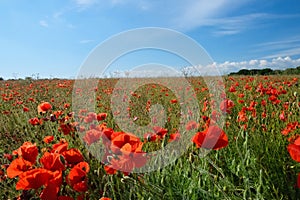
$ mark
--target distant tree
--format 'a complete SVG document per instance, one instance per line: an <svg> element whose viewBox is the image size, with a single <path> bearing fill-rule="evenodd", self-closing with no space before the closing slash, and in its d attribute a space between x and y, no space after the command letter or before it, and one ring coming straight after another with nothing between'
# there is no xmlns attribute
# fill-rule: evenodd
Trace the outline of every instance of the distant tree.
<svg viewBox="0 0 300 200"><path fill-rule="evenodd" d="M25 77L25 80L33 80L33 78L31 77Z"/></svg>
<svg viewBox="0 0 300 200"><path fill-rule="evenodd" d="M5 79L1 77L0 76L0 81L3 81Z"/></svg>
<svg viewBox="0 0 300 200"><path fill-rule="evenodd" d="M273 70L269 68L265 68L265 69L260 70L260 75L267 75L272 74Z"/></svg>

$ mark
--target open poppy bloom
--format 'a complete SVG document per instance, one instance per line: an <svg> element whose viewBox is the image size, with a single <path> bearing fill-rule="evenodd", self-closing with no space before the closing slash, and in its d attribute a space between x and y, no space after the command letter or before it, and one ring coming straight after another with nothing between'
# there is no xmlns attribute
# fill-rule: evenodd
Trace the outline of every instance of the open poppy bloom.
<svg viewBox="0 0 300 200"><path fill-rule="evenodd" d="M91 129L91 130L86 131L86 133L84 137L83 138L84 141L89 145L90 145L98 141L99 141L99 140L101 136L101 132L95 129Z"/></svg>
<svg viewBox="0 0 300 200"><path fill-rule="evenodd" d="M62 159L60 154L56 153L52 153L46 152L45 153L41 159L40 158L40 163L42 164L44 168L53 171L60 170L64 170L65 168L64 164L63 164L61 159Z"/></svg>
<svg viewBox="0 0 300 200"><path fill-rule="evenodd" d="M36 145L37 144L33 144L30 142L24 142L22 146L17 150L18 155L24 157L22 158L26 160L27 161L28 161L33 164L36 162L36 159L38 155L38 149Z"/></svg>
<svg viewBox="0 0 300 200"><path fill-rule="evenodd" d="M36 117L32 118L27 121L32 125L34 126L37 125L41 125L43 122L43 120Z"/></svg>
<svg viewBox="0 0 300 200"><path fill-rule="evenodd" d="M139 168L143 167L146 163L147 161L147 157L144 155L147 153L141 152L136 152L129 155L123 154L123 155L118 157L118 159L114 158L111 159L109 167L121 171L126 175L132 171L133 171L134 168ZM110 171L113 169L106 168L109 169Z"/></svg>
<svg viewBox="0 0 300 200"><path fill-rule="evenodd" d="M44 185L46 185L51 177L52 177L51 171L46 170L46 169L39 168L37 169L33 169L29 171L23 173L19 175L20 180L17 182L16 187L17 190L22 190L37 189Z"/></svg>
<svg viewBox="0 0 300 200"><path fill-rule="evenodd" d="M221 109L222 113L226 113L230 114L231 113L231 109L235 106L233 101L229 99L226 99L222 101L220 105L220 111Z"/></svg>
<svg viewBox="0 0 300 200"><path fill-rule="evenodd" d="M43 200L53 199L57 199L57 195L60 189L60 187L62 183L62 172L60 171L56 171L51 173L52 176L46 184L46 187L45 187L40 195L40 198Z"/></svg>
<svg viewBox="0 0 300 200"><path fill-rule="evenodd" d="M197 148L201 148L200 147L204 148L217 150L226 147L228 144L228 140L227 136L224 131L220 128L218 126L214 125L209 127L205 130L202 132L197 132L194 136L192 140L195 143Z"/></svg>
<svg viewBox="0 0 300 200"><path fill-rule="evenodd" d="M88 163L84 162L80 162L71 169L69 174L67 178L67 182L74 190L79 192L83 192L87 191L88 187L87 182L87 173L88 173L90 168L89 167Z"/></svg>
<svg viewBox="0 0 300 200"><path fill-rule="evenodd" d="M298 137L295 141L294 143L288 145L287 148L288 151L292 159L298 162L300 162L300 137Z"/></svg>
<svg viewBox="0 0 300 200"><path fill-rule="evenodd" d="M48 102L44 102L40 104L39 104L37 108L38 110L39 115L41 113L46 113L47 111L52 109L52 107L50 103Z"/></svg>
<svg viewBox="0 0 300 200"><path fill-rule="evenodd" d="M168 130L159 126L154 126L153 128L154 132L157 136L158 139L163 139L168 132Z"/></svg>
<svg viewBox="0 0 300 200"><path fill-rule="evenodd" d="M60 142L52 145L52 151L50 152L55 153L53 152L61 154L62 152L66 151L68 147L68 143L64 140L60 140Z"/></svg>
<svg viewBox="0 0 300 200"><path fill-rule="evenodd" d="M78 149L73 148L66 151L62 153L62 154L66 160L68 164L69 164L73 165L78 163L84 161L84 159L81 153Z"/></svg>
<svg viewBox="0 0 300 200"><path fill-rule="evenodd" d="M138 137L135 136L130 134L124 133L125 134L121 134L112 139L111 149L113 153L119 154L123 153L128 154L132 152L139 152L142 150L142 146L143 144Z"/></svg>
<svg viewBox="0 0 300 200"><path fill-rule="evenodd" d="M180 133L176 132L177 133L171 133L169 138L168 142L177 141L179 140L181 136Z"/></svg>
<svg viewBox="0 0 300 200"><path fill-rule="evenodd" d="M54 140L54 136L52 135L53 136L48 136L44 137L43 141L48 144L52 142Z"/></svg>
<svg viewBox="0 0 300 200"><path fill-rule="evenodd" d="M20 157L12 161L12 162L7 169L7 175L9 178L13 178L20 175L21 174L29 169L32 165L31 163L27 161Z"/></svg>

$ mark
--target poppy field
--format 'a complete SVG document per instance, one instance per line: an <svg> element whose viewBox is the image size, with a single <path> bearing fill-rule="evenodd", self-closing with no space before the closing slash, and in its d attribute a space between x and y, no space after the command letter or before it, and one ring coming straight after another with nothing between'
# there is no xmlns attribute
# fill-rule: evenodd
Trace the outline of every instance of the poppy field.
<svg viewBox="0 0 300 200"><path fill-rule="evenodd" d="M123 88L116 87L118 79L100 79L96 88L92 88L94 93L95 108L93 112L83 108L75 111L72 106L74 94L84 96L84 90L74 90L75 80L52 79L38 80L29 79L0 81L0 196L4 199L56 199L60 200L79 199L148 199L300 199L300 97L299 76L227 76L223 77L225 90L217 97L221 104L217 104L212 100L212 96L204 80L198 77L187 78L192 88L177 87L178 91L193 90L197 101L197 109L189 110L185 113L181 110L183 104L173 91L158 82L144 85L133 91L126 97L113 92ZM165 149L171 144L184 149L184 153L165 166L157 169L135 173L147 166L155 165L159 161L152 159L149 153ZM121 116L123 108L129 115L120 119L129 119L133 127L142 127L154 124L148 131L134 128L129 132L123 130L116 120L116 116ZM162 116L158 113L150 114L157 103L163 106L165 112ZM112 99L129 102L128 108L118 103L112 110ZM179 145L189 134L188 145ZM188 102L193 97L186 97L184 102ZM200 118L191 118L196 113ZM176 86L176 78L172 82ZM181 122L182 117L186 123Z"/></svg>

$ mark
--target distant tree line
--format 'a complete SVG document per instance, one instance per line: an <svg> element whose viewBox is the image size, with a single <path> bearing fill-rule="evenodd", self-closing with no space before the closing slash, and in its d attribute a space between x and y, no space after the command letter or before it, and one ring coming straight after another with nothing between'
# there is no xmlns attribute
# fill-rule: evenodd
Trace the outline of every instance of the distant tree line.
<svg viewBox="0 0 300 200"><path fill-rule="evenodd" d="M288 68L284 70L273 70L269 68L261 69L244 69L240 70L237 72L233 72L228 75L300 75L300 66L299 66L295 68Z"/></svg>

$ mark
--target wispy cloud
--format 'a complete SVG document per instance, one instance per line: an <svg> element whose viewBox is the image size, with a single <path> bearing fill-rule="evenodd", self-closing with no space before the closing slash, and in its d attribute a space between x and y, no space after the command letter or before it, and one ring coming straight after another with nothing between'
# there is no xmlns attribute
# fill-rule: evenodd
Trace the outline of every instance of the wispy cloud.
<svg viewBox="0 0 300 200"><path fill-rule="evenodd" d="M291 56L300 55L300 38L299 36L295 36L283 40L273 41L266 42L253 45L252 49L253 48L252 52L256 52L260 53L265 52L263 53L268 55L261 57L264 59L268 59L272 58L281 57Z"/></svg>
<svg viewBox="0 0 300 200"><path fill-rule="evenodd" d="M78 42L81 44L85 44L90 43L95 41L93 40L82 40Z"/></svg>
<svg viewBox="0 0 300 200"><path fill-rule="evenodd" d="M280 14L264 13L260 12L256 13L250 13L242 15L237 15L235 11L243 7L248 6L251 1L247 0L243 1L231 0L218 0L212 1L208 0L196 1L191 1L187 0L186 3L181 5L181 7L174 12L174 19L171 23L175 28L180 30L187 31L204 26L213 28L213 34L216 36L228 35L232 35L236 34L252 29L260 28L264 26L269 23L274 22L273 20L296 18L300 18L300 14Z"/></svg>
<svg viewBox="0 0 300 200"><path fill-rule="evenodd" d="M75 0L75 3L79 6L90 6L96 3L98 1L94 0Z"/></svg>
<svg viewBox="0 0 300 200"><path fill-rule="evenodd" d="M297 48L292 48L279 51L278 51L275 53L262 57L263 58L268 59L277 57L288 56L297 56L295 55L299 56L300 54L300 47L295 47Z"/></svg>
<svg viewBox="0 0 300 200"><path fill-rule="evenodd" d="M39 23L39 25L45 27L49 27L48 23L46 23L48 22L44 20L40 20Z"/></svg>
<svg viewBox="0 0 300 200"><path fill-rule="evenodd" d="M185 25L181 28L188 30L193 29L198 27L202 27L204 26L213 28L213 33L215 36L232 35L247 31L248 30L260 28L270 22L274 20L293 18L300 17L300 15L278 15L267 13L250 13L250 14L228 17L223 17L211 16L205 17L201 19L195 20L197 22L184 21L180 23Z"/></svg>
<svg viewBox="0 0 300 200"><path fill-rule="evenodd" d="M244 1L230 0L213 0L215 1L208 0L196 1L188 0L181 4L177 11L172 23L180 29L186 30L190 30L200 26L211 26L218 25L221 23L220 19L223 19L224 16L230 12L244 5L249 2L248 0Z"/></svg>

